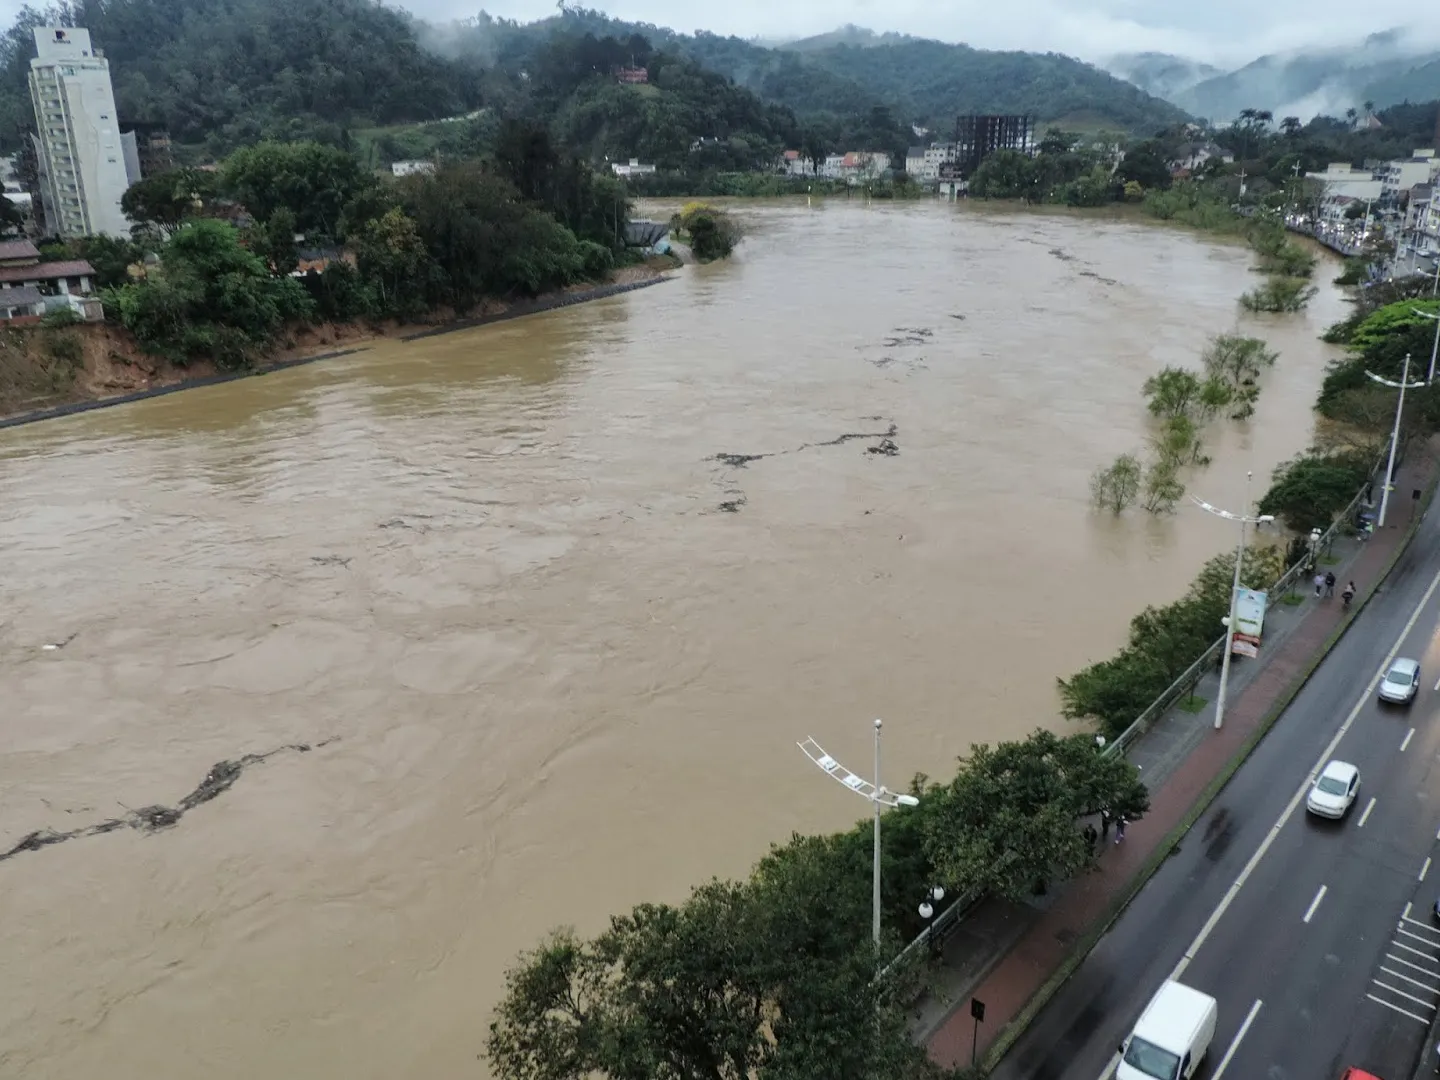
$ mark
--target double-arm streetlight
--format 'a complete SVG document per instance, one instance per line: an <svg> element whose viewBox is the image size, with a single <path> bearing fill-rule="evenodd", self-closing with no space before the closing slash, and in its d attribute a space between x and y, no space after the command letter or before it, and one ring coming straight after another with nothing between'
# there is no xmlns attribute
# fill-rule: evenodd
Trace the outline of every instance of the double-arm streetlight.
<svg viewBox="0 0 1440 1080"><path fill-rule="evenodd" d="M1219 690L1216 705L1214 728L1219 731L1222 726L1234 640L1237 602L1240 589L1241 573L1245 547L1245 525L1250 524L1264 524L1274 521L1273 515L1248 516L1244 514L1237 514L1221 509L1192 496L1200 508L1216 516L1240 523L1240 532L1236 555L1228 617L1224 620L1226 629ZM1247 471L1246 499L1245 503L1247 510L1250 505L1249 490L1253 474Z"/></svg>
<svg viewBox="0 0 1440 1080"><path fill-rule="evenodd" d="M911 795L891 792L880 784L880 741L882 721L877 718L874 722L874 782L867 781L842 766L811 738L797 744L810 759L825 772L848 788L869 800L873 804L874 824L872 901L872 934L876 947L880 945L881 909L881 814L883 807L916 806L919 800Z"/></svg>
<svg viewBox="0 0 1440 1080"><path fill-rule="evenodd" d="M1408 352L1404 359L1401 382L1397 382L1383 378L1367 370L1366 375L1376 382L1389 387L1399 389L1396 412L1380 509L1376 527L1384 528L1390 492L1392 485L1395 460L1401 425L1406 390L1422 388L1430 385L1430 380L1410 382L1408 376L1411 358Z"/></svg>

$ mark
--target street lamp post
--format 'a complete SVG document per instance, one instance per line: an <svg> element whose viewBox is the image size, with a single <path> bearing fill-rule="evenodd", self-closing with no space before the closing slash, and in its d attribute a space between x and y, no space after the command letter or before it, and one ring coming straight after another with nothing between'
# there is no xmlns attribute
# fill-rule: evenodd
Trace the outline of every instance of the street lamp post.
<svg viewBox="0 0 1440 1080"><path fill-rule="evenodd" d="M919 906L918 912L922 919L927 920L927 928L928 940L933 954L938 955L939 951L933 929L936 912L935 905L939 903L946 895L943 887L936 885L927 891L926 897Z"/></svg>
<svg viewBox="0 0 1440 1080"><path fill-rule="evenodd" d="M1245 524L1262 524L1274 521L1273 515L1248 516L1244 514L1235 514L1216 507L1192 496L1199 507L1216 516L1239 523L1240 528L1228 615L1223 621L1226 629L1219 690L1217 696L1214 729L1219 731L1222 727L1234 639L1236 610L1245 546ZM1250 506L1249 491L1253 473L1247 472L1247 480L1245 505L1247 510Z"/></svg>
<svg viewBox="0 0 1440 1080"><path fill-rule="evenodd" d="M881 911L881 808L900 806L912 807L918 805L918 799L911 795L891 792L880 783L880 741L882 722L878 717L874 722L874 782L867 781L842 766L811 738L797 744L810 759L825 772L872 803L874 816L873 870L872 881L872 936L877 949L880 943Z"/></svg>
<svg viewBox="0 0 1440 1080"><path fill-rule="evenodd" d="M1379 514L1376 525L1377 529L1384 527L1390 492L1393 480L1394 467L1403 411L1406 390L1421 388L1429 385L1429 380L1410 383L1408 376L1411 357L1407 352L1402 371L1402 380L1398 383L1381 377L1367 370L1366 375L1374 381L1386 386L1399 389L1396 413L1390 446L1386 475Z"/></svg>
<svg viewBox="0 0 1440 1080"><path fill-rule="evenodd" d="M1432 353L1426 381L1433 382L1435 378L1437 358L1437 353L1440 353L1440 314L1432 314L1412 307L1413 314L1435 321L1435 332L1432 344Z"/></svg>

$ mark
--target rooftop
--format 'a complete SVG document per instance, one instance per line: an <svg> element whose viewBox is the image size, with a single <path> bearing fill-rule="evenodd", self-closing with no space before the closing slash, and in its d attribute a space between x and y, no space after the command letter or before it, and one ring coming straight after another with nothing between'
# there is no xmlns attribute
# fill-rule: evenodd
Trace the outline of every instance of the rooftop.
<svg viewBox="0 0 1440 1080"><path fill-rule="evenodd" d="M19 287L0 289L0 309L30 306L41 302L44 298L37 288L32 286L23 286Z"/></svg>
<svg viewBox="0 0 1440 1080"><path fill-rule="evenodd" d="M95 272L91 264L84 260L66 260L22 266L0 267L0 283L33 280L53 280L63 278L86 276L93 276Z"/></svg>
<svg viewBox="0 0 1440 1080"><path fill-rule="evenodd" d="M27 239L0 241L0 261L11 261L25 259L39 260L40 254L37 248Z"/></svg>

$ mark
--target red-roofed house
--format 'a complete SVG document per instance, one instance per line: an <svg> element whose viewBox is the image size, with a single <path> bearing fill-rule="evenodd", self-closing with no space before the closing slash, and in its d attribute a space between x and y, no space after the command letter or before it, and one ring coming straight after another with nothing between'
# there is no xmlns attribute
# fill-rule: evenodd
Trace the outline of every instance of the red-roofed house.
<svg viewBox="0 0 1440 1080"><path fill-rule="evenodd" d="M98 302L83 303L78 299L92 294L95 270L86 260L41 261L40 253L28 239L0 241L0 318L9 321L24 317L40 315L58 303L51 298L68 297L66 304L88 319L100 317L90 310L98 307Z"/></svg>

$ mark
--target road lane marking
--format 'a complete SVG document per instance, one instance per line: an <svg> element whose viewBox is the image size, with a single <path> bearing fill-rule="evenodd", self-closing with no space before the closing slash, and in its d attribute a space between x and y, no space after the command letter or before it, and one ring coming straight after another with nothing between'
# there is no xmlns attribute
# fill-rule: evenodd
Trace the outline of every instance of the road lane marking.
<svg viewBox="0 0 1440 1080"><path fill-rule="evenodd" d="M1318 774L1375 692L1382 677L1398 654L1405 640L1413 630L1426 606L1440 586L1440 571L1438 571L1413 610L1389 654L1364 691L1348 716L1278 819L1173 970L1169 978L1178 981L1240 889L1264 856L1278 834L1305 796ZM1099 1080L1111 1080L1121 1061L1121 1054L1113 1054ZM1429 1023L1428 1019L1414 1017L1424 1023ZM1218 1071L1211 1080L1218 1080Z"/></svg>
<svg viewBox="0 0 1440 1080"><path fill-rule="evenodd" d="M1238 1048L1262 1006L1262 1001L1258 998L1254 1003L1227 1051L1213 1074L1212 1080L1219 1080L1230 1063Z"/></svg>
<svg viewBox="0 0 1440 1080"><path fill-rule="evenodd" d="M1367 805L1358 822L1357 827L1363 828L1377 801L1376 797L1372 797Z"/></svg>
<svg viewBox="0 0 1440 1080"><path fill-rule="evenodd" d="M1420 1016L1367 993L1367 998L1396 1012L1411 1018L1423 1024L1429 1025L1431 1022L1430 1018Z"/></svg>
<svg viewBox="0 0 1440 1080"><path fill-rule="evenodd" d="M1424 881L1432 862L1431 857L1427 857L1423 866L1421 869L1417 880L1421 882Z"/></svg>
<svg viewBox="0 0 1440 1080"><path fill-rule="evenodd" d="M1431 983L1428 983L1404 974L1382 965L1380 970L1393 977L1398 978L1413 984L1426 990L1430 993L1440 996L1440 990L1436 990Z"/></svg>
<svg viewBox="0 0 1440 1080"><path fill-rule="evenodd" d="M1432 954L1412 947L1407 945L1402 942L1396 940L1392 943L1397 947L1405 950L1429 961L1434 964L1437 960Z"/></svg>
<svg viewBox="0 0 1440 1080"><path fill-rule="evenodd" d="M1402 921L1414 926L1418 927L1437 938L1440 938L1440 931L1430 924L1410 918L1408 914L1402 917ZM1437 942L1437 947L1440 947L1440 942ZM1403 925L1399 928L1403 930Z"/></svg>
<svg viewBox="0 0 1440 1080"><path fill-rule="evenodd" d="M1402 914L1402 919L1408 919L1411 911L1412 903L1408 901Z"/></svg>
<svg viewBox="0 0 1440 1080"><path fill-rule="evenodd" d="M1361 712L1369 703L1383 675L1387 671L1440 585L1440 571L1437 572L1417 604L1387 657L1377 671L1334 737L1316 762L1250 860L1205 923L1170 975L1171 980L1178 980L1213 931L1215 926L1265 855L1283 827L1293 815L1320 771L1328 761Z"/></svg>
<svg viewBox="0 0 1440 1080"><path fill-rule="evenodd" d="M1416 729L1411 727L1404 739L1400 748L1400 752L1404 752L1408 747L1415 733Z"/></svg>
<svg viewBox="0 0 1440 1080"><path fill-rule="evenodd" d="M1382 982L1375 978L1371 983L1388 991L1414 1002L1419 1005L1430 1009L1433 1013L1435 1006L1425 999L1420 998ZM1440 991L1432 990L1429 993L1440 996Z"/></svg>
<svg viewBox="0 0 1440 1080"><path fill-rule="evenodd" d="M1400 964L1429 975L1433 977L1440 976L1440 972L1437 972L1431 969L1396 956L1391 953L1387 953L1386 957L1390 962Z"/></svg>
<svg viewBox="0 0 1440 1080"><path fill-rule="evenodd" d="M1322 900L1328 888L1322 884L1316 894L1305 914L1302 920L1306 924L1310 923L1312 917Z"/></svg>

